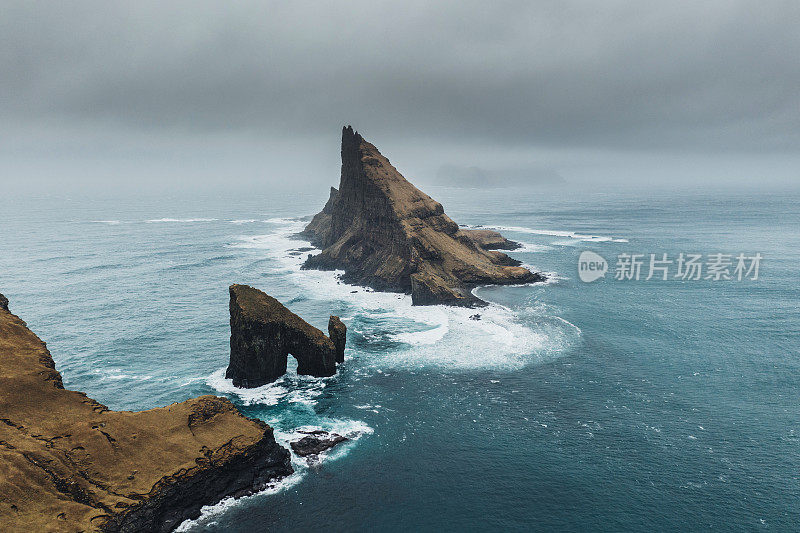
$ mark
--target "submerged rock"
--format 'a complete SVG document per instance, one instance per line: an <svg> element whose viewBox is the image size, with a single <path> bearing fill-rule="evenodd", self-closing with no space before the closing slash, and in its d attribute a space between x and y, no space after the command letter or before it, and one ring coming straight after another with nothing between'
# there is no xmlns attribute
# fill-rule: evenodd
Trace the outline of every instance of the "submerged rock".
<svg viewBox="0 0 800 533"><path fill-rule="evenodd" d="M297 374L320 377L330 376L336 374L336 364L340 348L342 362L344 351L344 324L335 322L331 316L334 337L330 338L295 314L274 298L255 288L245 285L230 285L230 298L231 352L226 377L232 379L235 386L251 388L260 386L273 381L286 373L288 355L292 355L297 361Z"/></svg>
<svg viewBox="0 0 800 533"><path fill-rule="evenodd" d="M206 395L164 407L139 412L113 411L81 392L66 390L46 345L16 316L7 311L7 299L0 297L0 465L0 529L7 531L171 531L184 520L199 516L201 506L213 504L225 497L243 495L263 487L269 481L292 473L289 451L276 443L271 426L245 417L226 399Z"/></svg>
<svg viewBox="0 0 800 533"><path fill-rule="evenodd" d="M545 280L543 275L531 272L503 253L492 250L499 248L512 249L516 244L489 230L463 230L445 214L442 206L405 179L376 148L349 126L343 128L341 153L342 161L340 188L331 188L329 199L322 211L315 216L301 234L322 250L320 254L309 257L303 267L326 270L341 269L345 271L343 278L346 282L368 286L378 290L411 293L413 305L433 304L474 305L484 303L471 294L471 289L481 284L518 284Z"/></svg>
<svg viewBox="0 0 800 533"><path fill-rule="evenodd" d="M348 440L346 437L335 433L330 433L322 430L306 431L300 431L306 435L299 440L289 443L292 449L299 457L305 457L317 455L339 444Z"/></svg>

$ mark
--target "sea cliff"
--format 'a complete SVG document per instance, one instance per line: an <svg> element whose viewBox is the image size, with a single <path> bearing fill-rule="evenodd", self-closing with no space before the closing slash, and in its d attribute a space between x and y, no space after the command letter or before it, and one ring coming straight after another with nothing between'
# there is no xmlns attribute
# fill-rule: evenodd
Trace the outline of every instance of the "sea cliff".
<svg viewBox="0 0 800 533"><path fill-rule="evenodd" d="M197 517L202 505L212 504L227 496L246 494L292 472L289 451L276 443L271 426L244 416L226 399L207 395L167 406L139 412L113 411L81 392L64 389L61 377L46 346L20 318L9 312L7 299L0 294L0 483L0 523L2 531L170 531L187 518Z"/></svg>
<svg viewBox="0 0 800 533"><path fill-rule="evenodd" d="M491 231L474 232L462 229L444 213L443 207L404 178L378 150L348 125L342 132L341 159L341 178L339 188L331 188L329 200L301 234L323 250L320 254L309 257L303 267L326 270L344 269L344 281L384 291L411 293L414 305L444 304L469 306L483 304L470 292L475 286L486 284L520 284L545 280L544 276L522 267L519 262L495 249L513 249L516 244Z"/></svg>

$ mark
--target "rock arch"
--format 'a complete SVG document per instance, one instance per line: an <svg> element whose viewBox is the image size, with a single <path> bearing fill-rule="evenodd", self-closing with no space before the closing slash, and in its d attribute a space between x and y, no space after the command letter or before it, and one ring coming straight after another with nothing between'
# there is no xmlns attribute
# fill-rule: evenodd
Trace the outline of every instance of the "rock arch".
<svg viewBox="0 0 800 533"><path fill-rule="evenodd" d="M232 379L235 386L248 388L257 387L276 380L286 373L288 356L292 355L297 361L297 374L321 377L335 375L337 360L343 361L345 327L337 317L331 317L328 328L334 336L333 340L292 312L277 300L261 291L250 286L234 284L230 286L230 300L231 348L229 365L225 377Z"/></svg>

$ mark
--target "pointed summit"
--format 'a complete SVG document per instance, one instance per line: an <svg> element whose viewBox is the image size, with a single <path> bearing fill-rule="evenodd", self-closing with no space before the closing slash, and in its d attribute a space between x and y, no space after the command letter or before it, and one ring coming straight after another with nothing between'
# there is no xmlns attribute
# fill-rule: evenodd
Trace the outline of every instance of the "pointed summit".
<svg viewBox="0 0 800 533"><path fill-rule="evenodd" d="M471 294L471 289L481 284L516 284L544 280L543 276L519 266L519 262L490 248L513 247L513 243L502 238L498 233L485 230L478 232L463 230L445 214L442 205L418 189L401 175L379 151L349 125L342 129L342 163L339 189L331 188L331 195L323 210L314 217L302 234L324 251L309 258L303 267L326 270L339 269L345 270L344 281L386 291L411 293L414 305L438 304L471 305L484 303Z"/></svg>
<svg viewBox="0 0 800 533"><path fill-rule="evenodd" d="M359 133L353 129L351 125L349 125L342 128L342 151L344 152L346 148L350 149L352 147L357 148L363 140L363 139Z"/></svg>

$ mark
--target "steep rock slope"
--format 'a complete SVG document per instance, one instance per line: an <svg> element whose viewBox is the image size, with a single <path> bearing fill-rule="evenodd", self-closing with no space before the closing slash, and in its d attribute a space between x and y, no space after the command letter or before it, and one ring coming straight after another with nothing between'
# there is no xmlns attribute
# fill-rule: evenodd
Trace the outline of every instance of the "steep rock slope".
<svg viewBox="0 0 800 533"><path fill-rule="evenodd" d="M329 201L301 233L324 251L305 262L304 267L324 270L339 269L345 270L344 281L372 287L378 290L411 293L414 305L445 303L453 305L473 305L483 303L471 294L471 289L480 284L518 284L544 280L543 276L520 267L518 262L504 254L487 248L513 248L514 244L495 232L475 232L459 229L458 225L445 214L442 206L405 179L376 148L349 126L343 128L341 153L342 161L340 189L331 188Z"/></svg>
<svg viewBox="0 0 800 533"><path fill-rule="evenodd" d="M16 316L8 311L6 299L0 295L0 496L0 530L9 531L170 531L185 519L198 516L201 505L212 504L229 495L240 495L259 488L269 480L291 474L290 453L275 442L272 429L261 421L246 418L226 399L204 396L164 407L138 412L113 411L80 392L66 390L46 345Z"/></svg>
<svg viewBox="0 0 800 533"><path fill-rule="evenodd" d="M321 377L330 376L336 373L337 355L341 347L341 358L343 362L344 344L344 334L337 325L338 317L332 317L328 328L333 330L333 340L295 314L274 298L253 287L237 284L230 286L230 302L231 344L230 361L226 374L237 387L257 387L273 381L286 373L288 354L294 356L298 363L297 374Z"/></svg>

